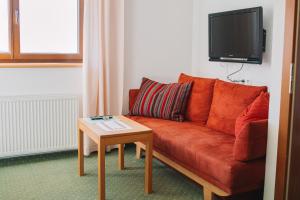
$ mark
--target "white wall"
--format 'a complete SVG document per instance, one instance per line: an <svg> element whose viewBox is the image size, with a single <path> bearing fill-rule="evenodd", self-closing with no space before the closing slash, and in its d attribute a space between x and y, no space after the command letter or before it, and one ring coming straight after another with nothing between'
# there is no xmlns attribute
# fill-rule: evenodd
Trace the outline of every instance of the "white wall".
<svg viewBox="0 0 300 200"><path fill-rule="evenodd" d="M162 82L167 82L176 81L180 72L191 72L192 44L192 22L193 0L126 0L125 9L125 74L124 107L124 112L127 112L128 104L128 90L131 88L139 88L143 76Z"/></svg>
<svg viewBox="0 0 300 200"><path fill-rule="evenodd" d="M11 69L7 68L0 68L0 96L15 95L28 95L51 94L71 94L82 95L82 70L79 66L74 68L15 68Z"/></svg>
<svg viewBox="0 0 300 200"><path fill-rule="evenodd" d="M240 64L225 64L213 62L208 62L208 13L258 6L264 6L264 26L267 30L267 49L264 55L264 65L246 65L244 71L234 78L244 78L250 80L251 84L262 85L268 85L271 93L269 129L269 138L268 142L265 190L265 200L274 200L274 189L278 132L281 74L283 40L284 8L284 0L279 0L275 2L271 0L251 0L247 1L231 0L146 0L126 0L125 7L125 52L124 111L127 112L129 88L138 88L143 75L158 81L167 82L176 81L180 72L192 73L196 75L210 77L225 78L228 73L237 69ZM81 68L41 68L39 69L0 69L0 95L47 94L82 94L82 73Z"/></svg>
<svg viewBox="0 0 300 200"><path fill-rule="evenodd" d="M271 95L270 103L269 120L269 131L268 140L267 157L266 168L265 187L264 200L274 200L276 169L278 140L279 124L279 120L281 93L281 87L282 69L283 57L284 35L284 30L285 0L277 0L274 4L273 32L273 36L272 61L270 73L267 77L270 79L269 86L270 91Z"/></svg>
<svg viewBox="0 0 300 200"><path fill-rule="evenodd" d="M271 0L251 0L247 1L231 0L194 0L193 23L192 72L195 75L206 77L211 77L225 79L228 74L238 69L242 65L239 64L212 62L208 62L208 14L216 12L260 6L263 6L264 16L264 27L267 31L267 41L266 52L264 53L263 64L261 65L246 64L244 70L233 78L239 79L243 78L250 81L250 84L255 85L267 85L271 94L270 107L269 129L267 153L266 173L265 184L265 189L264 200L274 200L274 194L277 148L279 118L280 94L283 44L284 14L284 0L273 1Z"/></svg>

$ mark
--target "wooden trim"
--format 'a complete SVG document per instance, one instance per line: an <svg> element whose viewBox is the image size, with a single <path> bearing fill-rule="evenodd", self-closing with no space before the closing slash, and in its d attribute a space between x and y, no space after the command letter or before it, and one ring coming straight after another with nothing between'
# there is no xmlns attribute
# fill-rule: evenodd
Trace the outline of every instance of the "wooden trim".
<svg viewBox="0 0 300 200"><path fill-rule="evenodd" d="M291 63L294 63L294 53L295 45L294 47L296 32L296 24L297 0L287 0L286 3L285 29L285 41L284 48L282 80L281 93L280 119L279 130L278 142L277 159L276 180L275 187L275 200L285 200L286 190L287 169L288 157L289 142L290 134L290 125L291 103L292 97L289 92L290 88L290 73Z"/></svg>
<svg viewBox="0 0 300 200"><path fill-rule="evenodd" d="M143 132L145 133L140 132L140 133L125 135L126 134L122 134L122 136L108 137L102 137L100 138L105 139L104 141L105 145L109 145L122 144L130 143L134 142L141 141L149 140L149 134L152 132Z"/></svg>
<svg viewBox="0 0 300 200"><path fill-rule="evenodd" d="M65 68L82 67L82 63L0 63L0 68Z"/></svg>
<svg viewBox="0 0 300 200"><path fill-rule="evenodd" d="M14 41L13 36L14 38L13 32L14 34L13 18L14 12L13 1L10 1L10 14L9 25L10 25L9 29L10 33L9 32L10 39L9 37L10 41L10 57L7 59L12 60L13 60L14 56Z"/></svg>
<svg viewBox="0 0 300 200"><path fill-rule="evenodd" d="M50 62L57 62L61 63L70 62L75 62L82 63L83 51L83 30L84 4L84 0L78 0L79 6L79 18L78 22L79 24L78 29L79 35L78 40L78 53L72 54L38 54L32 53L22 54L20 51L20 24L15 22L17 21L14 11L19 9L19 0L11 0L11 16L10 20L11 28L11 48L12 52L10 56L10 54L0 54L0 62L9 63L7 62L19 63L17 62L23 63L27 62L29 63L38 62L40 63L45 62L49 63Z"/></svg>
<svg viewBox="0 0 300 200"><path fill-rule="evenodd" d="M136 159L140 159L141 157L141 147L138 145L136 145Z"/></svg>
<svg viewBox="0 0 300 200"><path fill-rule="evenodd" d="M13 38L12 36L13 48L13 60L17 59L19 55L20 49L20 29L19 24L16 23L17 20L15 14L13 13L17 10L19 10L19 0L12 0L12 32Z"/></svg>
<svg viewBox="0 0 300 200"><path fill-rule="evenodd" d="M98 186L99 200L105 200L105 147L106 147L102 142L100 138L100 141L98 143Z"/></svg>
<svg viewBox="0 0 300 200"><path fill-rule="evenodd" d="M299 102L300 98L300 24L299 26L300 18L300 5L297 0L297 24L295 28L296 30L295 48L294 67L293 85L291 111L291 118L289 148L287 171L286 199L291 200L298 200L300 195L300 190L299 192L300 184L300 173L299 169L300 165L299 155L300 147L300 126L299 122L300 118L300 106Z"/></svg>
<svg viewBox="0 0 300 200"><path fill-rule="evenodd" d="M97 144L99 143L99 137L95 134L94 133L93 129L92 129L85 125L86 124L82 122L84 121L80 119L78 119L78 129L82 130L86 136L87 136Z"/></svg>
<svg viewBox="0 0 300 200"><path fill-rule="evenodd" d="M203 192L204 200L213 200L213 193L209 190L207 188L203 188Z"/></svg>
<svg viewBox="0 0 300 200"><path fill-rule="evenodd" d="M49 60L55 61L58 62L66 62L70 61L75 62L82 62L82 55L80 54L22 54L18 52L15 51L14 56L14 61L17 62L33 62L36 60L38 60L38 62L43 62L41 61L45 60L45 62L49 62Z"/></svg>
<svg viewBox="0 0 300 200"><path fill-rule="evenodd" d="M152 169L153 151L153 134L152 132L148 134L150 135L149 139L146 142L145 148L146 153L145 154L146 157L145 162L145 180L144 189L146 194L148 194L152 193Z"/></svg>
<svg viewBox="0 0 300 200"><path fill-rule="evenodd" d="M124 170L124 144L119 144L118 147L118 162L119 170Z"/></svg>
<svg viewBox="0 0 300 200"><path fill-rule="evenodd" d="M84 37L83 39L84 33L83 34L84 24L84 0L79 0L80 5L79 18L79 49L80 59L82 63L83 55L83 41Z"/></svg>
<svg viewBox="0 0 300 200"><path fill-rule="evenodd" d="M153 156L160 160L166 164L170 166L181 173L194 181L200 185L202 185L205 190L210 191L215 194L222 197L230 196L231 194L226 192L214 185L208 182L192 172L183 167L177 163L173 161L165 156L154 150L153 151ZM146 149L146 145L140 142L135 142L136 145L144 150Z"/></svg>
<svg viewBox="0 0 300 200"><path fill-rule="evenodd" d="M84 134L82 130L78 129L78 172L79 176L83 176L84 174L84 152L83 154L84 143L83 134Z"/></svg>
<svg viewBox="0 0 300 200"><path fill-rule="evenodd" d="M12 56L11 54L7 53L1 53L0 56L0 60L3 60L10 61L10 60Z"/></svg>

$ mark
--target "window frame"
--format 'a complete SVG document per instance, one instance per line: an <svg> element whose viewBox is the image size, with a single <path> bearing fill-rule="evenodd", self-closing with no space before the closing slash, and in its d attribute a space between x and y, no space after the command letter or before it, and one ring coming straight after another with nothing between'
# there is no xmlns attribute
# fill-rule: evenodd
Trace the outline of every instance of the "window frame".
<svg viewBox="0 0 300 200"><path fill-rule="evenodd" d="M20 53L20 23L14 23L18 20L16 15L14 13L19 10L19 0L10 0L9 3L10 8L9 11L9 19L10 53L0 53L0 63L82 63L83 49L83 20L84 4L84 0L78 0L79 5L78 28L78 35L79 33L78 42L78 53L72 54L56 54L50 53L52 54L36 53Z"/></svg>

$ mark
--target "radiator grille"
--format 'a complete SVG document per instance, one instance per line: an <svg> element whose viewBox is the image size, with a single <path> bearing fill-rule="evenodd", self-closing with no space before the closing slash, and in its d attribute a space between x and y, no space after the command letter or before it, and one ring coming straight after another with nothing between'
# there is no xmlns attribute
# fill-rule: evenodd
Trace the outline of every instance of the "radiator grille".
<svg viewBox="0 0 300 200"><path fill-rule="evenodd" d="M76 129L76 125L79 114L79 96L57 96L26 96L4 97L0 97L0 157L7 157L21 155L33 154L72 149L75 149L77 145Z"/></svg>

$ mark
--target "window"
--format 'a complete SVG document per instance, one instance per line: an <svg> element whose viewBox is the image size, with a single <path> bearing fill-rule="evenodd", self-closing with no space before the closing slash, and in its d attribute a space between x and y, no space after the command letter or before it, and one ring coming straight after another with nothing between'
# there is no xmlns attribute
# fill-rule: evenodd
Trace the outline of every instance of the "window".
<svg viewBox="0 0 300 200"><path fill-rule="evenodd" d="M83 13L83 0L0 0L0 62L82 62Z"/></svg>
<svg viewBox="0 0 300 200"><path fill-rule="evenodd" d="M2 59L6 59L10 58L11 45L9 41L10 41L10 22L9 15L10 17L9 6L9 1L6 1L0 0L0 58Z"/></svg>

